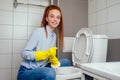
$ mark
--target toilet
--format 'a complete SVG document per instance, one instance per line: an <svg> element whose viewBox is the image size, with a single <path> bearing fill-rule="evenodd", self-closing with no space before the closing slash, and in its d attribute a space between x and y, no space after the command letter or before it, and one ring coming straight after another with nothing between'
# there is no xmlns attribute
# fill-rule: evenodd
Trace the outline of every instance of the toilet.
<svg viewBox="0 0 120 80"><path fill-rule="evenodd" d="M81 76L81 72L80 65L82 63L89 63L104 62L106 61L107 52L107 48L108 38L106 35L93 35L93 34L89 28L83 28L79 30L76 35L75 38L73 45L72 54L72 58L73 66L65 67L60 67L55 69L56 73L56 80L80 80Z"/></svg>

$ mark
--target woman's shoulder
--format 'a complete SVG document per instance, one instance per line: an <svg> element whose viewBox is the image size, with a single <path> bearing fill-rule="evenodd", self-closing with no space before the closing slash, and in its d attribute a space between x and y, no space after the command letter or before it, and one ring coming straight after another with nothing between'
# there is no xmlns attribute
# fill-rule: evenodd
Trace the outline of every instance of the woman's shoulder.
<svg viewBox="0 0 120 80"><path fill-rule="evenodd" d="M44 28L40 28L42 27L38 28L37 28L32 31L31 35L38 35L39 36L44 33Z"/></svg>
<svg viewBox="0 0 120 80"><path fill-rule="evenodd" d="M39 32L40 31L44 31L44 28L42 27L38 27L40 28L37 28L34 30Z"/></svg>
<svg viewBox="0 0 120 80"><path fill-rule="evenodd" d="M43 33L44 32L44 28L42 27L38 28L37 28L32 32L39 33Z"/></svg>

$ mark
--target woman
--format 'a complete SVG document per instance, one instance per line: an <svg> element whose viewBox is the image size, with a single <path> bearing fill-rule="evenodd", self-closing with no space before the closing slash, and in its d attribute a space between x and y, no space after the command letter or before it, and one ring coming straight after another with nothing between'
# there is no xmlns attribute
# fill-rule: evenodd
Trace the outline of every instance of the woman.
<svg viewBox="0 0 120 80"><path fill-rule="evenodd" d="M61 66L70 66L70 61L68 59L64 59L58 60L56 56L56 41L58 41L60 48L63 48L63 18L61 10L58 6L52 5L48 5L50 6L47 6L44 12L43 17L41 24L41 27L35 30L31 35L24 49L23 50L22 54L23 60L21 64L20 68L18 72L17 80L55 80L56 74L54 68ZM56 37L55 30L58 34L58 37ZM58 38L58 40L55 39Z"/></svg>

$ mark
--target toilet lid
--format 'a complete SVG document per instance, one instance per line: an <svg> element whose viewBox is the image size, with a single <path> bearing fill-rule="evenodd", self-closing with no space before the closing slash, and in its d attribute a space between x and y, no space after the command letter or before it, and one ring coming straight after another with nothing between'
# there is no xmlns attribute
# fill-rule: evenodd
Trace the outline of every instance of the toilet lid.
<svg viewBox="0 0 120 80"><path fill-rule="evenodd" d="M89 62L89 58L91 54L92 48L93 43L92 34L91 30L87 28L83 28L79 30L76 35L75 40L73 44L72 56L73 64L74 65L78 65L82 63L86 63Z"/></svg>

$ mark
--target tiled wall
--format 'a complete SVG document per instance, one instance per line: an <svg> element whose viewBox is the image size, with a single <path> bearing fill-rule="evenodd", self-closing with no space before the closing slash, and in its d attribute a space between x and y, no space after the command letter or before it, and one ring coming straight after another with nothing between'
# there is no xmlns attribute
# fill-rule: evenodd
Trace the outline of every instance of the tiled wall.
<svg viewBox="0 0 120 80"><path fill-rule="evenodd" d="M20 63L21 59L22 60L20 55L23 48L26 42L31 31L40 26L40 23L43 12L43 8L37 6L23 5L19 5L15 8L13 8L13 0L0 0L0 80L16 80L17 71L19 67ZM109 39L119 39L120 37L120 15L120 0L88 0L88 4L89 12L88 10L89 22L89 26L93 31L96 34L107 34L109 37ZM30 2L34 3L35 1L35 0L17 0L19 1L23 1L27 3ZM36 1L41 1L42 3L42 4L46 4L47 5L49 0L37 0ZM39 3L41 4L40 2L36 2Z"/></svg>
<svg viewBox="0 0 120 80"><path fill-rule="evenodd" d="M119 50L120 44L120 0L88 0L88 9L89 7L88 11L89 9L88 14L89 18L88 23L89 21L89 26L93 31L96 34L104 34L108 35L109 40L108 41L107 59L107 61L120 61L120 48Z"/></svg>
<svg viewBox="0 0 120 80"><path fill-rule="evenodd" d="M120 0L88 0L88 9L89 7L88 11L89 9L88 13L89 19L88 23L89 21L89 26L93 31L95 34L107 34L110 40L111 39L120 39L120 30L119 32L120 28Z"/></svg>
<svg viewBox="0 0 120 80"><path fill-rule="evenodd" d="M40 26L41 18L43 13L44 7L35 6L27 5L19 5L15 8L13 8L13 1L15 0L0 0L0 80L16 80L16 77L19 66L22 59L20 54L28 38L31 31ZM17 0L20 1L28 3L36 3L48 5L49 4L48 0L36 0L38 2L34 2L36 1L34 0Z"/></svg>

